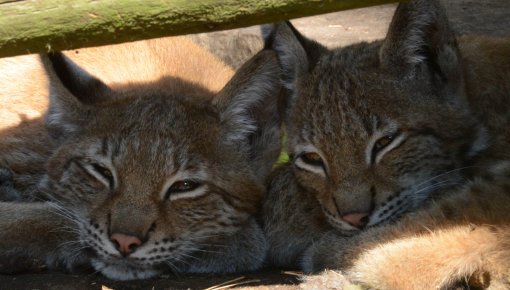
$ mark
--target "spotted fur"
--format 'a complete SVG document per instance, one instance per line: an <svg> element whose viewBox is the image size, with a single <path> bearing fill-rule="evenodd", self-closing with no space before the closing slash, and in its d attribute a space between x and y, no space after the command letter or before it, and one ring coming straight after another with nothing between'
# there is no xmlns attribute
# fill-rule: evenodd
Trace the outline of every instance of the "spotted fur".
<svg viewBox="0 0 510 290"><path fill-rule="evenodd" d="M52 266L63 264L69 268L82 264L90 265L109 278L121 280L148 278L164 272L223 273L253 270L260 267L265 256L266 244L261 230L253 218L265 193L263 183L280 150L280 117L278 113L279 69L274 52L263 50L247 63L232 77L232 72L206 52L184 38L168 38L79 51L79 55L56 53L40 56L49 80L49 107L45 117L49 140L46 146L54 146L46 160L45 174L32 176L38 180L35 192L21 192L21 196L49 200L45 203L0 203L0 254L42 259ZM128 253L120 251L111 235L115 233L137 237L142 243ZM3 151L5 166L18 170L17 164L31 161L10 158L12 151ZM190 187L173 191L173 186L183 181ZM24 229L24 223L35 223ZM9 215L18 210L23 214ZM15 229L9 227L13 224L20 224ZM95 73L105 80L94 77Z"/></svg>
<svg viewBox="0 0 510 290"><path fill-rule="evenodd" d="M393 261L378 260L375 268L367 251L376 255L377 248L366 248L363 240L345 237L356 235L370 240L370 247L377 247L377 239L381 234L377 229L452 195L466 184L468 180L487 170L494 160L508 159L509 133L504 130L510 123L508 104L510 71L510 43L507 39L471 38L456 38L438 1L417 0L400 4L394 15L386 40L358 44L330 50L304 37L289 23L276 23L267 35L266 45L277 52L284 74L283 79L290 96L286 124L290 162L275 172L269 184L269 194L264 204L265 228L270 247L270 260L277 265L300 265L307 271L318 271L326 267L352 271L354 279L378 289L421 289L399 285L412 285L413 276L390 276L398 282L386 284L384 273L399 267L398 250L394 251ZM440 278L445 284L436 284L435 271L421 280L441 288L475 272L460 272L449 278L450 271ZM430 266L409 256L408 273L423 273ZM349 216L365 214L364 220L356 224L348 220ZM358 262L356 257L342 255L350 250L364 257ZM414 228L421 229L422 220L414 219ZM503 187L501 201L509 205ZM468 217L457 222L470 222ZM456 270L452 254L451 266ZM500 249L507 255L509 248ZM381 240L382 247L389 240ZM492 224L498 220L488 218ZM503 238L498 245L508 241Z"/></svg>

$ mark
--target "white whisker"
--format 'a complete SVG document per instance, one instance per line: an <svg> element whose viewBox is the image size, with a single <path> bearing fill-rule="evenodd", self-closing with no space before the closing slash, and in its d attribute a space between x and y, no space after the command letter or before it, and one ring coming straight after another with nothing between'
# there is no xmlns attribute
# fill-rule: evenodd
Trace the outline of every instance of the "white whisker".
<svg viewBox="0 0 510 290"><path fill-rule="evenodd" d="M455 169L439 174L428 179L415 186L418 187L419 187L423 185L440 177L446 176L446 175L454 173L462 170L479 167L480 166L465 166L467 167L463 167Z"/></svg>
<svg viewBox="0 0 510 290"><path fill-rule="evenodd" d="M414 191L409 195L416 195L422 192L427 191L433 189L450 186L453 185L461 185L465 183L461 182L454 182L449 180L446 180L439 182L426 186L425 186L422 188Z"/></svg>

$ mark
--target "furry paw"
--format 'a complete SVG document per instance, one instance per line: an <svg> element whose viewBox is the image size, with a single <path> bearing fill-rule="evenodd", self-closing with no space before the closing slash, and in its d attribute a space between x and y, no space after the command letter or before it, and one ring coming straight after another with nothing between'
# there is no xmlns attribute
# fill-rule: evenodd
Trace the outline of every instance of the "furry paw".
<svg viewBox="0 0 510 290"><path fill-rule="evenodd" d="M317 275L303 276L303 282L299 285L301 289L314 290L328 290L332 289L355 290L361 290L362 287L352 284L342 273L335 271L327 270Z"/></svg>
<svg viewBox="0 0 510 290"><path fill-rule="evenodd" d="M301 263L301 269L306 273L318 273L326 269L337 269L336 264L336 253L334 253L324 245L313 244L306 250L302 258Z"/></svg>
<svg viewBox="0 0 510 290"><path fill-rule="evenodd" d="M8 168L3 166L0 166L0 186L12 186L13 184L13 175L12 171Z"/></svg>
<svg viewBox="0 0 510 290"><path fill-rule="evenodd" d="M353 238L348 238L339 235L334 230L322 236L319 240L314 242L304 253L301 263L302 270L306 273L317 273L327 269L333 269L338 270L343 268L345 262L344 259L344 252L349 246L349 240Z"/></svg>
<svg viewBox="0 0 510 290"><path fill-rule="evenodd" d="M16 201L21 200L21 196L18 191L14 188L14 177L13 173L9 168L2 166L0 166L0 201Z"/></svg>

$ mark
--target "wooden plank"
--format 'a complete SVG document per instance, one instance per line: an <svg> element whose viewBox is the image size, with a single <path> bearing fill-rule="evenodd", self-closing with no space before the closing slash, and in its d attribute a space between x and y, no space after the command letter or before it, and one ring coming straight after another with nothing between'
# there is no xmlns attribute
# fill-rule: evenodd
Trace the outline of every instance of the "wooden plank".
<svg viewBox="0 0 510 290"><path fill-rule="evenodd" d="M54 0L0 0L0 57L54 50L61 50L117 43L158 37L236 28L335 11L395 2L396 0L226 0Z"/></svg>
<svg viewBox="0 0 510 290"><path fill-rule="evenodd" d="M0 4L9 3L16 2L25 1L23 0L0 0Z"/></svg>

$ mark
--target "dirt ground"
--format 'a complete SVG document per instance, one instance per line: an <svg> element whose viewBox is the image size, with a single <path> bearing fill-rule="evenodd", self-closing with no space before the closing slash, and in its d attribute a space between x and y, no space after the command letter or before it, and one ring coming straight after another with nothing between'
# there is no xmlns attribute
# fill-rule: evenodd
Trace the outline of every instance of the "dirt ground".
<svg viewBox="0 0 510 290"><path fill-rule="evenodd" d="M297 19L291 21L301 33L329 47L345 46L354 43L364 41L372 41L384 38L392 16L397 4L389 4L365 8L350 10L316 16ZM481 1L469 0L442 0L454 29L458 35L469 34L478 34L496 36L510 36L510 6L508 0L485 0ZM260 29L257 25L247 28L192 35L195 41L203 45L233 67L237 68L252 55L262 48L262 41L260 35Z"/></svg>
<svg viewBox="0 0 510 290"><path fill-rule="evenodd" d="M110 281L97 274L70 274L42 272L34 274L0 275L0 289L104 289L213 289L220 290L236 285L245 289L298 289L299 280L295 273L284 273L277 269L267 269L257 273L252 273L221 276L180 276L166 275L158 278L147 280L126 282ZM368 41L383 38L396 5L384 5L374 7L340 12L294 20L295 26L306 35L328 46L342 46L361 41ZM449 0L443 1L454 27L459 34L471 33L510 37L510 6L507 0L486 0L482 1L468 0ZM205 46L233 67L236 68L261 47L259 27L250 27L242 29L202 34L192 36L195 41ZM219 285L226 282L227 285Z"/></svg>
<svg viewBox="0 0 510 290"><path fill-rule="evenodd" d="M113 281L109 280L98 274L73 274L51 273L7 275L0 275L0 289L4 290L41 290L45 289L58 290L84 290L88 289L99 290L123 290L146 289L150 290L169 289L197 289L218 290L236 287L241 287L246 290L254 289L259 290L271 289L286 290L298 289L299 277L290 271L288 275L278 269L268 269L256 273L244 273L233 275L190 275L184 276L164 275L154 279L125 282Z"/></svg>

